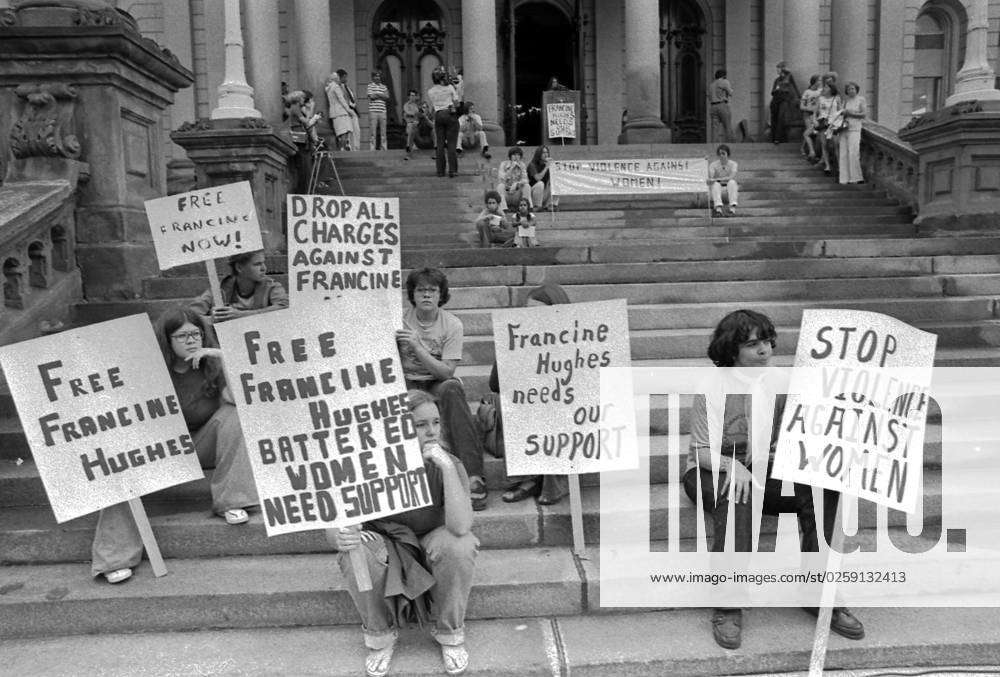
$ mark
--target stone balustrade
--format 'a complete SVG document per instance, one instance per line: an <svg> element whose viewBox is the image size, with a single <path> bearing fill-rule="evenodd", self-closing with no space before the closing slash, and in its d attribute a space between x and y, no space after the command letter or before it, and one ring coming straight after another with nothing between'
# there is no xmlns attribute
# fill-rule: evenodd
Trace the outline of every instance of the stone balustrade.
<svg viewBox="0 0 1000 677"><path fill-rule="evenodd" d="M912 209L915 215L919 212L918 185L919 171L919 160L918 153L909 143L902 141L896 133L888 128L873 122L865 120L863 129L861 144L861 158L863 173L867 181L873 183Z"/></svg>

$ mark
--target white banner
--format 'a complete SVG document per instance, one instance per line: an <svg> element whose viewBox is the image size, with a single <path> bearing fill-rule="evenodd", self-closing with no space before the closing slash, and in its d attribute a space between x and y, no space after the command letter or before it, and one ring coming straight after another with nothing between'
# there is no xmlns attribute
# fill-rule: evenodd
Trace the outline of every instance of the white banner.
<svg viewBox="0 0 1000 677"><path fill-rule="evenodd" d="M906 512L915 512L921 492L923 467L923 443L936 336L885 315L861 310L804 310L794 366L813 369L794 370L781 425L773 472L775 477L837 490Z"/></svg>
<svg viewBox="0 0 1000 677"><path fill-rule="evenodd" d="M630 350L626 304L623 300L512 309L492 312L508 475L573 474L633 468L637 467L636 430L630 378L616 380L617 394L605 393L606 406L601 406L602 367L630 367Z"/></svg>
<svg viewBox="0 0 1000 677"><path fill-rule="evenodd" d="M164 488L204 477L149 318L143 313L2 347L0 360L36 464L56 518L60 523Z"/></svg>
<svg viewBox="0 0 1000 677"><path fill-rule="evenodd" d="M559 138L576 138L576 115L575 104L572 102L564 102L560 103L550 103L546 104L546 111L548 127L547 137L550 139Z"/></svg>
<svg viewBox="0 0 1000 677"><path fill-rule="evenodd" d="M260 498L267 535L351 525L429 505L431 501L423 460L405 401L406 386L389 317L376 313L343 314L299 307L226 322L215 326L226 355L225 363Z"/></svg>
<svg viewBox="0 0 1000 677"><path fill-rule="evenodd" d="M708 168L705 158L672 158L668 159L624 159L579 161L551 160L550 165L552 193L556 195L615 195L686 192L706 192Z"/></svg>
<svg viewBox="0 0 1000 677"><path fill-rule="evenodd" d="M249 181L239 182L146 201L145 205L160 269L164 270L185 264L200 262L263 249L259 222Z"/></svg>

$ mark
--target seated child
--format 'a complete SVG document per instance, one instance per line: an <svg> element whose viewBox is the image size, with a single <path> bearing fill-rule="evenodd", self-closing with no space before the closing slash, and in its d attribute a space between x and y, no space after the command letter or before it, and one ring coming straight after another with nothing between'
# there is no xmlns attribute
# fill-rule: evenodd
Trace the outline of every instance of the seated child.
<svg viewBox="0 0 1000 677"><path fill-rule="evenodd" d="M531 206L527 197L522 197L518 204L517 211L513 217L513 225L517 228L516 246L521 247L538 247L536 237L536 219L534 215L531 211Z"/></svg>
<svg viewBox="0 0 1000 677"><path fill-rule="evenodd" d="M485 192L485 208L476 219L476 226L479 237L480 246L488 247L494 244L509 246L515 237L515 231L508 223L506 216L501 208L501 196L497 191L492 190Z"/></svg>

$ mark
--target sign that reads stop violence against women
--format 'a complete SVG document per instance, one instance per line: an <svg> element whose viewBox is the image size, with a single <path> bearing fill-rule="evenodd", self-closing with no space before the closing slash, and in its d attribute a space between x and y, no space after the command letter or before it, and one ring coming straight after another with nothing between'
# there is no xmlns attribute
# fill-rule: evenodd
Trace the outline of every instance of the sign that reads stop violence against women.
<svg viewBox="0 0 1000 677"><path fill-rule="evenodd" d="M833 489L907 512L915 512L922 486L923 442L936 337L893 318L876 313L845 310L805 310L803 316L795 363L780 429L774 467L776 477Z"/></svg>
<svg viewBox="0 0 1000 677"><path fill-rule="evenodd" d="M324 312L314 306L294 308L230 321L216 326L224 350L227 378L233 393L258 490L268 535L351 525L428 505L431 501L425 468L405 399L406 388L394 338L394 327L385 315L357 312L349 314Z"/></svg>
<svg viewBox="0 0 1000 677"><path fill-rule="evenodd" d="M0 360L29 444L56 518L59 523L183 482L202 478L203 474L172 383L147 315L134 315L0 348Z"/></svg>
<svg viewBox="0 0 1000 677"><path fill-rule="evenodd" d="M291 306L342 299L368 305L368 312L380 309L393 314L394 326L402 326L401 293L402 288L399 207L399 198L373 198L323 195L289 195L287 199L288 225L289 277Z"/></svg>
<svg viewBox="0 0 1000 677"><path fill-rule="evenodd" d="M258 218L249 181L245 181L145 201L145 206L160 267L164 270L185 264L200 262L263 249Z"/></svg>
<svg viewBox="0 0 1000 677"><path fill-rule="evenodd" d="M546 111L548 127L547 137L550 139L557 138L576 138L576 115L574 102L564 102L562 103L550 103L546 104Z"/></svg>
<svg viewBox="0 0 1000 677"><path fill-rule="evenodd" d="M509 475L544 474L572 474L634 468L638 465L635 420L630 379L621 380L621 394L606 393L602 407L601 376L602 367L630 367L630 350L626 304L624 300L513 309L493 312L493 328L501 398L507 466Z"/></svg>
<svg viewBox="0 0 1000 677"><path fill-rule="evenodd" d="M622 159L600 160L551 160L550 165L552 192L556 195L614 195L693 192L703 193L706 189L707 161L703 158L665 158L661 159Z"/></svg>

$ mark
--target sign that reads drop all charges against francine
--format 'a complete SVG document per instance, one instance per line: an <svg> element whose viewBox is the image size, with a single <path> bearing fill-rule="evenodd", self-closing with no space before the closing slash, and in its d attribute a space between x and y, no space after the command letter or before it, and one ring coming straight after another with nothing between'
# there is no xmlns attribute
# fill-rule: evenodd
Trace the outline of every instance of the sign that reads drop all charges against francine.
<svg viewBox="0 0 1000 677"><path fill-rule="evenodd" d="M493 312L493 324L503 420L506 463L509 475L552 474L573 474L632 468L638 464L635 421L630 379L619 380L617 393L601 392L601 368L630 367L630 351L626 302L622 300L521 308Z"/></svg>
<svg viewBox="0 0 1000 677"><path fill-rule="evenodd" d="M135 315L6 346L0 348L0 360L33 456L56 518L60 523L173 485L201 478L203 474L172 383L147 315Z"/></svg>
<svg viewBox="0 0 1000 677"><path fill-rule="evenodd" d="M405 399L406 388L394 338L394 327L385 314L355 312L351 314L324 312L321 306L293 308L216 325L226 355L225 364L260 497L267 535L346 526L428 505L431 501L424 465Z"/></svg>

